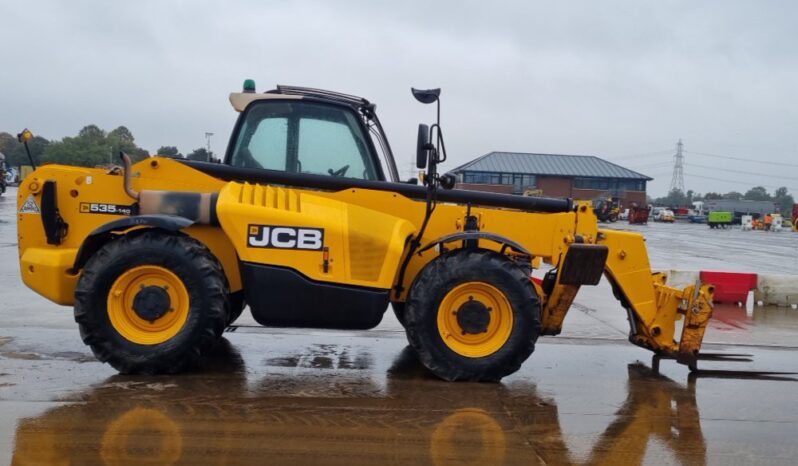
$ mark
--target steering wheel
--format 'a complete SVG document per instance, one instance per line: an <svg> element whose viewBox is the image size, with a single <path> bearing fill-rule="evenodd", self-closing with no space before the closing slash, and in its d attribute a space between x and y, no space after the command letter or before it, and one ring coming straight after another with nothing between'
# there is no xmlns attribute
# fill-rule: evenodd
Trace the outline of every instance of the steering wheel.
<svg viewBox="0 0 798 466"><path fill-rule="evenodd" d="M350 166L346 165L334 171L332 169L328 169L328 171L329 175L334 176L344 176Z"/></svg>

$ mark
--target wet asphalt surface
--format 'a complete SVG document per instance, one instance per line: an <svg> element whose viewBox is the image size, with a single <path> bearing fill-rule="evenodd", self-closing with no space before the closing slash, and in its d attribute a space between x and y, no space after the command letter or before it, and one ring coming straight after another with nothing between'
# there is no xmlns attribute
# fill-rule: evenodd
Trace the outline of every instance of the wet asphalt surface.
<svg viewBox="0 0 798 466"><path fill-rule="evenodd" d="M408 350L403 332L390 311L377 329L361 332L259 328L245 315L225 337L200 370L177 376L122 376L96 361L80 340L71 309L54 305L27 289L19 279L15 234L15 191L13 187L0 202L0 464L145 465L176 464L328 464L355 465L406 464L457 465L546 464L798 464L798 376L756 374L761 371L798 372L798 309L718 306L704 345L705 352L751 354L749 362L702 362L699 375L689 375L686 368L664 360L656 373L649 353L626 342L628 329L624 313L605 284L582 290L567 318L562 336L540 338L536 351L519 372L497 384L447 383L433 379ZM653 266L658 269L709 269L798 274L798 234L708 230L707 226L653 224L633 229L645 231Z"/></svg>

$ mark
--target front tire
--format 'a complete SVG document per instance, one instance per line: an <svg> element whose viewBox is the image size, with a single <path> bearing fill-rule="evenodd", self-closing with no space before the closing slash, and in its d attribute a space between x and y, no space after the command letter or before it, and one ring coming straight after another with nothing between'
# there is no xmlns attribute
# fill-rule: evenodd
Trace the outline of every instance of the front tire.
<svg viewBox="0 0 798 466"><path fill-rule="evenodd" d="M240 317L243 311L246 306L244 291L240 289L240 291L228 294L228 303L229 307L227 320L226 322L226 326L230 326L234 324L236 320Z"/></svg>
<svg viewBox="0 0 798 466"><path fill-rule="evenodd" d="M76 288L75 320L79 325L82 338L100 361L108 363L122 373L175 373L193 365L214 343L221 335L228 318L227 283L220 264L204 245L192 238L152 230L128 234L105 245L86 264Z"/></svg>
<svg viewBox="0 0 798 466"><path fill-rule="evenodd" d="M404 302L390 302L394 313L397 320L403 328L406 327L405 311L405 307L406 303Z"/></svg>
<svg viewBox="0 0 798 466"><path fill-rule="evenodd" d="M410 291L405 312L407 338L423 364L437 376L446 380L496 381L517 371L534 350L534 346L540 331L540 302L528 275L524 269L503 255L488 250L459 250L441 256L428 264L417 277Z"/></svg>

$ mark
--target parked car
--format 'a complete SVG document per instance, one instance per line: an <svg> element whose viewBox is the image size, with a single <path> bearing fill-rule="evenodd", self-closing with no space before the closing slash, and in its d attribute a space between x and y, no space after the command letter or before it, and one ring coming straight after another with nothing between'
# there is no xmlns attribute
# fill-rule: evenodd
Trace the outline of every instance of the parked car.
<svg viewBox="0 0 798 466"><path fill-rule="evenodd" d="M665 208L659 208L654 215L654 221L660 222L673 223L675 218L674 212L672 210Z"/></svg>

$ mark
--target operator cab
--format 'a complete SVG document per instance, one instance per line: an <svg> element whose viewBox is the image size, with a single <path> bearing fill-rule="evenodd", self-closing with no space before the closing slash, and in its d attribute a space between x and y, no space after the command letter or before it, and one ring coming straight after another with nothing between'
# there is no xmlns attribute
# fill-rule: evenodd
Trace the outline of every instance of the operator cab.
<svg viewBox="0 0 798 466"><path fill-rule="evenodd" d="M314 89L282 86L266 93L256 94L252 80L246 80L243 93L232 93L229 98L235 109L241 113L234 129L224 162L232 167L278 171L294 174L321 175L371 181L399 181L395 164L382 128L374 112L375 106L363 98Z"/></svg>
<svg viewBox="0 0 798 466"><path fill-rule="evenodd" d="M223 164L181 159L181 163L221 180L286 186L333 191L355 188L392 192L413 200L426 201L431 214L434 203L443 202L474 206L507 208L535 212L568 212L574 207L571 199L555 199L455 189L455 177L451 174L439 174L437 168L447 157L440 125L440 89L412 90L413 96L423 104L437 103L437 119L433 125L419 124L415 165L422 170L419 179L400 180L392 151L375 110L376 106L363 98L335 92L309 88L281 86L265 93L256 94L254 81L246 79L243 92L230 93L230 103L240 114L232 133Z"/></svg>

